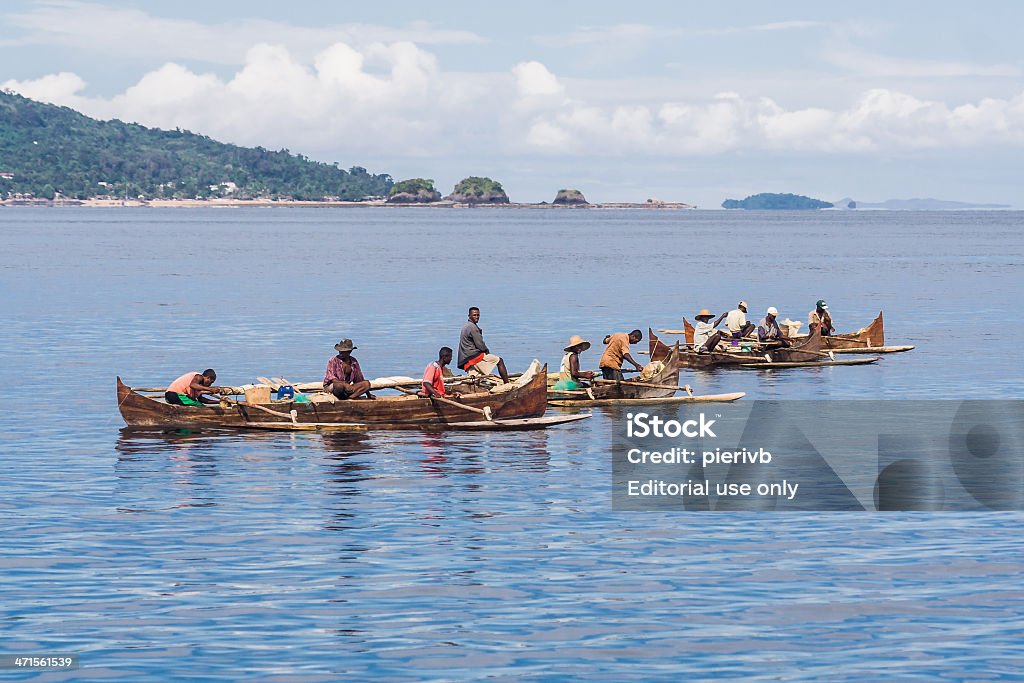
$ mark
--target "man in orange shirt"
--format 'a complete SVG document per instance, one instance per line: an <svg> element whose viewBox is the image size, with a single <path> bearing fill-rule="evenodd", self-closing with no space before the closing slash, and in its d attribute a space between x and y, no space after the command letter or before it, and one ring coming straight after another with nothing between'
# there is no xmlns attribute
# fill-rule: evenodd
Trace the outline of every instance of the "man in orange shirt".
<svg viewBox="0 0 1024 683"><path fill-rule="evenodd" d="M444 368L451 362L453 355L453 351L450 347L444 346L439 351L438 360L430 363L425 369L422 382L422 389L419 395L429 398L436 396L445 397L447 394L444 384ZM452 392L451 396L455 397L460 396L459 392Z"/></svg>
<svg viewBox="0 0 1024 683"><path fill-rule="evenodd" d="M628 334L622 333L616 333L611 335L605 351L600 360L599 365L604 379L624 380L621 370L623 360L628 360L639 372L644 368L632 358L629 352L629 346L642 340L642 331L635 329Z"/></svg>
<svg viewBox="0 0 1024 683"><path fill-rule="evenodd" d="M201 406L203 404L219 404L221 400L202 395L215 382L217 375L213 369L206 369L202 373L194 372L186 373L172 382L165 393L165 402L174 405Z"/></svg>

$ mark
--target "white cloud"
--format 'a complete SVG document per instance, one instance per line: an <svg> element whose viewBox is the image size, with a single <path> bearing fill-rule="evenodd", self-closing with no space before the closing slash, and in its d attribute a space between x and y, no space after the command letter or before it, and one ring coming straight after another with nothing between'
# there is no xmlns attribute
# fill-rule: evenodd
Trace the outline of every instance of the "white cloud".
<svg viewBox="0 0 1024 683"><path fill-rule="evenodd" d="M564 89L555 76L541 63L533 61L518 64L511 70L516 79L517 90L520 95L526 97L542 97L562 94Z"/></svg>
<svg viewBox="0 0 1024 683"><path fill-rule="evenodd" d="M2 86L44 101L70 106L98 118L116 118L164 128L181 127L239 144L289 148L320 159L353 159L365 164L378 157L403 158L458 153L486 158L524 154L667 158L719 154L737 150L800 151L838 154L1024 145L1024 95L949 104L886 88L869 89L844 107L808 106L788 109L772 98L725 92L715 96L639 101L609 85L600 100L587 99L585 85L562 81L540 61L516 63L509 71L482 75L442 71L434 55L407 41L359 46L338 42L305 60L282 45L263 43L250 47L240 68L230 78L195 71L172 61L149 73L121 94L108 98L87 96L84 79L67 71L28 81L8 81Z"/></svg>

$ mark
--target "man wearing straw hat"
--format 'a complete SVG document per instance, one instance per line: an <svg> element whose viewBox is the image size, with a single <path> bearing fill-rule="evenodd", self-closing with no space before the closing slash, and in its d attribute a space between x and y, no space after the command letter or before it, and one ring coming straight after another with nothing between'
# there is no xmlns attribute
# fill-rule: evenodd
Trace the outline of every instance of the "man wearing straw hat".
<svg viewBox="0 0 1024 683"><path fill-rule="evenodd" d="M324 390L332 394L337 398L342 400L353 399L365 394L366 398L370 399L374 398L370 393L371 384L363 375L358 361L350 353L356 349L351 339L342 339L334 346L338 353L333 357L328 362L323 382Z"/></svg>
<svg viewBox="0 0 1024 683"><path fill-rule="evenodd" d="M593 378L595 373L591 371L580 371L579 354L590 348L591 344L578 335L573 335L564 349L566 353L562 358L558 380L552 389L558 391L571 391L587 385L587 381Z"/></svg>
<svg viewBox="0 0 1024 683"><path fill-rule="evenodd" d="M711 324L710 320L715 316L708 309L704 308L698 314L694 316L697 323L694 327L693 342L693 349L698 353L707 353L714 350L723 336L721 331L715 331L715 328L725 319L728 314L726 313L721 314L715 322Z"/></svg>

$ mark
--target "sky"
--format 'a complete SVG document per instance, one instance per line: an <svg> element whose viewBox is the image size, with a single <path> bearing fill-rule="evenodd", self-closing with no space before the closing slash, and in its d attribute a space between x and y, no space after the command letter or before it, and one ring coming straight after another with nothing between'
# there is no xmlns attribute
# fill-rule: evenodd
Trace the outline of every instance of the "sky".
<svg viewBox="0 0 1024 683"><path fill-rule="evenodd" d="M317 160L408 178L430 177L443 194L468 175L488 176L502 183L513 202L551 201L560 188L579 188L591 202L676 200L708 208L758 192L790 192L832 201L848 196L861 201L922 197L1024 206L1024 40L1024 3L977 1L973 3L895 2L558 2L472 3L277 1L80 2L76 0L4 0L0 24L0 87L103 119L115 118L161 128L181 128L240 145L292 150Z"/></svg>

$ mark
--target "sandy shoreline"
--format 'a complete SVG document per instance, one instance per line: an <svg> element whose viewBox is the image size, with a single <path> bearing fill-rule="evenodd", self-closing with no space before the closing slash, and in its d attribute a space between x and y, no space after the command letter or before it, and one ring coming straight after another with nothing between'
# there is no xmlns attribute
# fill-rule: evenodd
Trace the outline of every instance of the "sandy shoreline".
<svg viewBox="0 0 1024 683"><path fill-rule="evenodd" d="M390 204L384 201L303 201L293 200L285 201L264 199L244 200L225 199L189 200L158 199L153 200L88 199L84 200L0 200L0 206L69 207L134 208L155 207L210 208L214 207L231 208L251 207L270 208L280 207L295 208L355 207L364 208L374 207L423 208L495 208L580 209L620 209L624 208L655 209L689 209L697 207L681 202L655 202L633 203L624 202L598 203L579 206L558 205L547 203L480 204L472 205L442 201L425 204Z"/></svg>

